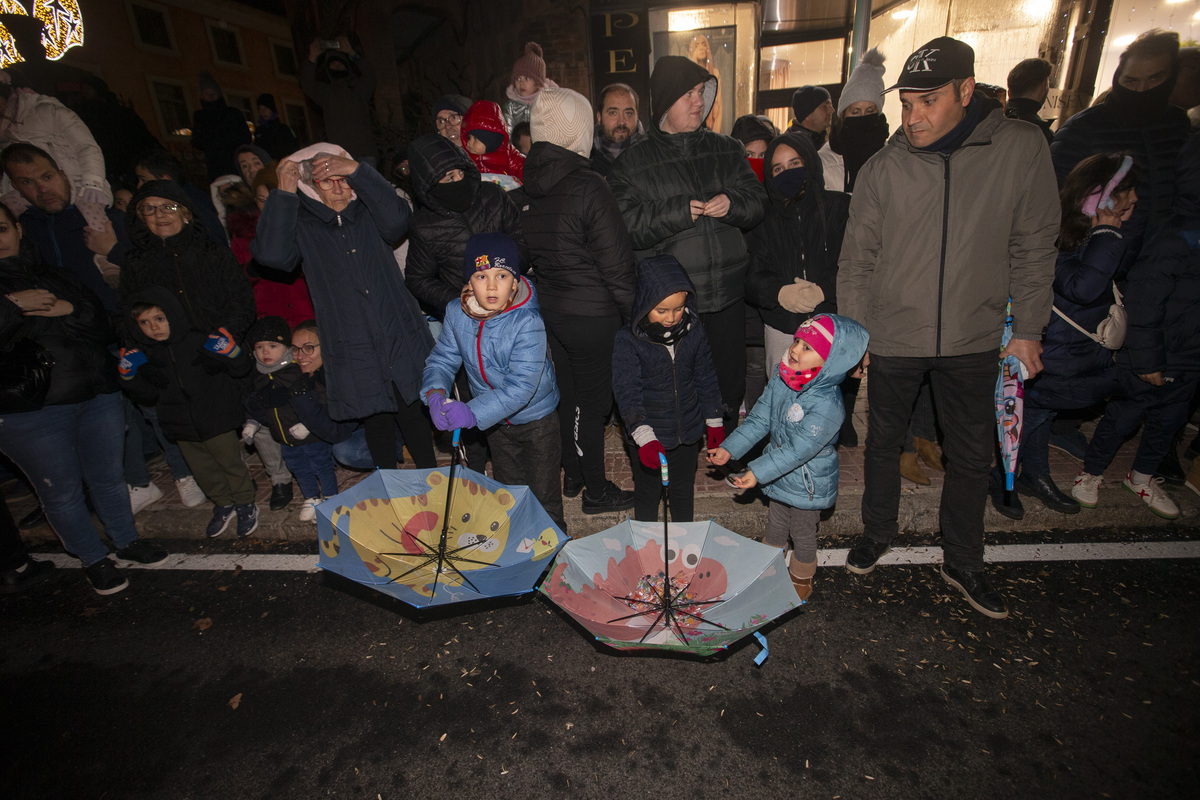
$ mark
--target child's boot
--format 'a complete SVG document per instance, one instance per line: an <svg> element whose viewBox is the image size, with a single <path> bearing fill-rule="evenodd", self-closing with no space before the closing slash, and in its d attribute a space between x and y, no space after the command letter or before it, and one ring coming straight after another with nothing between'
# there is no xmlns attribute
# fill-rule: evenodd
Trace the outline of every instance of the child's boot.
<svg viewBox="0 0 1200 800"><path fill-rule="evenodd" d="M314 522L316 519L316 514L315 507L319 501L317 498L305 498L299 512L298 519L302 522Z"/></svg>
<svg viewBox="0 0 1200 800"><path fill-rule="evenodd" d="M792 582L801 601L807 602L812 592L813 582L817 565L816 561L802 563L792 559L788 569Z"/></svg>

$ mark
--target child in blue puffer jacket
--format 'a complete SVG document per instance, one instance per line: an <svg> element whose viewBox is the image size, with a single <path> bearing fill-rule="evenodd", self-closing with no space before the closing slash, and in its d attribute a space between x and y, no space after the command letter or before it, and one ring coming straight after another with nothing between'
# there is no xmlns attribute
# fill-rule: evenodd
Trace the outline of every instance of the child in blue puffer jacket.
<svg viewBox="0 0 1200 800"><path fill-rule="evenodd" d="M635 520L656 521L662 492L659 455L667 458L669 476L668 497L672 522L693 521L694 483L701 441L710 449L718 447L724 439L721 396L707 338L698 313L695 288L684 268L673 255L661 255L643 260L638 268L637 287L630 324L619 329L614 340L612 373L614 395L625 428L633 464Z"/></svg>
<svg viewBox="0 0 1200 800"><path fill-rule="evenodd" d="M557 408L560 398L534 288L520 273L519 247L511 237L499 232L475 234L467 242L464 257L464 286L460 298L447 304L443 327L424 368L421 392L436 427L441 430L476 427L485 431L491 451L494 479L504 484L527 486L561 530L566 533L561 490L561 449ZM473 396L467 403L450 399L451 388L460 367L464 367Z"/></svg>
<svg viewBox="0 0 1200 800"><path fill-rule="evenodd" d="M868 331L850 318L834 315L819 315L804 322L796 332L793 346L787 351L765 391L739 428L709 458L717 466L741 456L769 433L771 440L763 455L750 463L748 471L733 482L742 489L759 485L771 501L764 543L784 548L792 540L788 571L802 601L809 598L816 567L817 533L821 510L832 507L838 495L838 457L835 445L845 414L839 386L848 372L856 367L867 350Z"/></svg>

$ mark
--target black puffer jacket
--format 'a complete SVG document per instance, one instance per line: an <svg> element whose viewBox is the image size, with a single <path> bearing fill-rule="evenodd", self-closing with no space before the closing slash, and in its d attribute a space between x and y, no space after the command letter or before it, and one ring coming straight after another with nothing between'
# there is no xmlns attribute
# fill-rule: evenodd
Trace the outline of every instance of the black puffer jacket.
<svg viewBox="0 0 1200 800"><path fill-rule="evenodd" d="M175 294L187 316L190 326L209 334L224 326L239 343L256 318L252 288L228 246L215 242L207 236L190 199L181 187L170 181L151 181L140 187L127 207L127 226L133 247L121 271L118 291L120 307L128 308L128 297L147 286L160 286ZM148 197L157 197L182 205L192 213L192 220L175 236L164 239L153 233L136 212L139 202Z"/></svg>
<svg viewBox="0 0 1200 800"><path fill-rule="evenodd" d="M632 308L636 281L632 245L618 206L606 181L590 167L590 160L560 146L546 142L536 142L529 151L524 170L527 203L522 210L522 221L542 309L588 317L620 315L627 322Z"/></svg>
<svg viewBox="0 0 1200 800"><path fill-rule="evenodd" d="M297 364L289 363L271 373L264 373L255 365L248 380L248 391L244 403L249 416L269 430L274 441L289 447L300 446L320 440L310 436L298 441L288 430L302 420L290 404L293 392L304 383L305 375Z"/></svg>
<svg viewBox="0 0 1200 800"><path fill-rule="evenodd" d="M164 435L171 441L201 442L240 429L245 420L242 396L252 360L245 347L235 358L214 355L203 349L209 334L189 327L186 313L171 291L152 286L133 293L128 299L130 304L142 302L153 304L163 310L171 327L169 338L164 342L153 341L131 324L132 338L148 359L130 379L122 381L123 387L138 405L155 406Z"/></svg>
<svg viewBox="0 0 1200 800"><path fill-rule="evenodd" d="M7 348L22 338L31 338L48 350L55 361L45 405L82 403L100 394L118 391L116 361L109 349L115 338L106 312L93 292L82 285L76 277L65 270L39 263L35 248L29 240L23 240L19 254L0 260L0 348ZM73 305L72 313L59 317L24 316L17 307L1 295L30 289L45 289Z"/></svg>
<svg viewBox="0 0 1200 800"><path fill-rule="evenodd" d="M706 420L722 418L722 402L705 330L698 317L694 286L673 256L660 256L643 261L638 268L638 284L632 320L620 329L615 336L612 374L614 395L630 442L645 444L642 426L648 426L665 449L695 442L705 435ZM686 312L691 327L672 349L651 341L638 324L665 298L680 291L687 291Z"/></svg>
<svg viewBox="0 0 1200 800"><path fill-rule="evenodd" d="M1130 243L1125 257L1127 265L1135 256L1151 221L1165 219L1171 208L1176 188L1176 164L1179 153L1190 133L1189 121L1184 110L1168 105L1160 118L1152 120L1135 119L1114 110L1111 94L1102 104L1081 111L1059 128L1051 145L1051 155L1059 186L1080 161L1095 154L1127 151L1132 155L1139 174L1138 201L1132 216L1122 227L1122 233Z"/></svg>
<svg viewBox="0 0 1200 800"><path fill-rule="evenodd" d="M780 144L795 149L805 164L805 191L800 199L787 200L776 186L769 167L765 169L764 186L771 201L763 222L746 236L751 262L746 283L747 301L760 310L764 322L773 328L791 334L806 318L823 313L837 313L836 293L838 261L849 212L850 194L825 189L822 163L809 135L787 132L771 142L763 160L768 166ZM816 283L824 292L824 299L813 312L805 314L789 312L778 304L778 293L783 286L792 284L796 277Z"/></svg>
<svg viewBox="0 0 1200 800"><path fill-rule="evenodd" d="M436 133L418 138L410 147L409 154L413 188L418 204L409 229L409 248L405 270L405 283L409 290L422 304L426 312L443 320L447 303L458 302L464 284L463 259L467 241L476 233L503 232L517 241L523 270L528 267L528 257L523 236L519 209L505 191L495 184L481 181L478 170L462 148ZM464 212L453 212L431 195L430 190L448 171L462 169L465 180L475 184L476 190L470 207Z"/></svg>
<svg viewBox="0 0 1200 800"><path fill-rule="evenodd" d="M652 103L654 118L650 121L647 138L629 148L614 164L608 179L633 241L636 261L662 254L672 254L681 262L695 286L699 312L706 313L723 310L743 299L745 276L749 261L743 234L761 221L768 198L744 155L744 146L736 140L703 127L687 133L667 134L659 126L662 117L672 104L697 84L705 83L705 116L715 100L718 79L686 58L666 56L658 61L652 81ZM693 221L689 204L694 200L707 201L722 193L730 199L729 212L722 218L702 216Z"/></svg>

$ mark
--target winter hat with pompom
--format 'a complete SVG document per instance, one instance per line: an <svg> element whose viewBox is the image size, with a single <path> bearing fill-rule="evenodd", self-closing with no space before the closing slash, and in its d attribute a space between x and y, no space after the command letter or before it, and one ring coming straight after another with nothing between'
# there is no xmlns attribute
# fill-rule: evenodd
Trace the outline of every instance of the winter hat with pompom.
<svg viewBox="0 0 1200 800"><path fill-rule="evenodd" d="M515 62L510 81L513 85L518 76L525 76L531 78L541 87L546 84L546 66L543 56L543 51L540 45L534 42L528 42L525 46L524 55Z"/></svg>

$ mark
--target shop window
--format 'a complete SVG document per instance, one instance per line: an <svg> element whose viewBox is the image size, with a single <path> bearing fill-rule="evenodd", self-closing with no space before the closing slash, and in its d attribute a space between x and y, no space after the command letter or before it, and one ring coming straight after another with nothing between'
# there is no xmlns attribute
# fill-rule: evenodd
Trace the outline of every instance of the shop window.
<svg viewBox="0 0 1200 800"><path fill-rule="evenodd" d="M776 89L793 89L806 85L841 84L845 46L842 38L819 41L786 44L763 47L760 53L759 90L764 91Z"/></svg>
<svg viewBox="0 0 1200 800"><path fill-rule="evenodd" d="M168 11L166 7L158 4L137 0L137 2L127 2L127 8L137 44L145 48L173 53L177 52Z"/></svg>
<svg viewBox="0 0 1200 800"><path fill-rule="evenodd" d="M211 48L214 62L222 66L239 67L244 68L245 64L239 31L235 28L229 27L224 23L208 20L206 26L208 30Z"/></svg>

